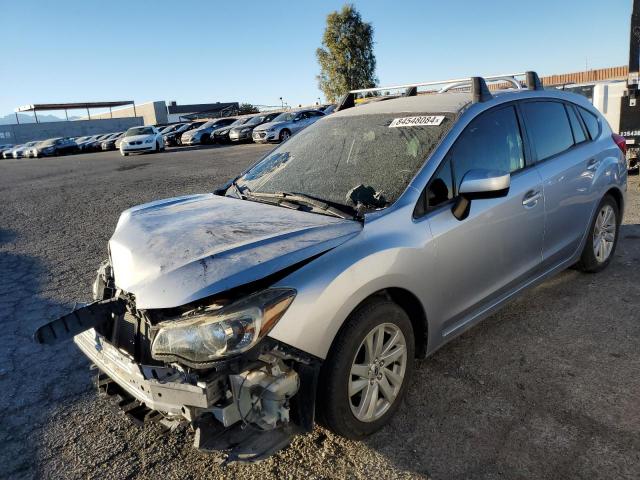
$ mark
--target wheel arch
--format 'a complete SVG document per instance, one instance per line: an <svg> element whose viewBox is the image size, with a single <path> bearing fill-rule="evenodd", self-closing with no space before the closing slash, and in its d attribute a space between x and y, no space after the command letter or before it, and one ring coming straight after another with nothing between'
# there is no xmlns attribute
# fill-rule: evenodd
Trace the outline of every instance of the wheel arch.
<svg viewBox="0 0 640 480"><path fill-rule="evenodd" d="M611 187L606 191L605 196L608 195L612 196L616 202L618 209L620 213L620 221L621 223L624 213L624 196L618 187Z"/></svg>
<svg viewBox="0 0 640 480"><path fill-rule="evenodd" d="M333 344L343 331L348 320L355 312L368 302L377 298L384 298L392 301L406 312L413 326L415 342L415 356L418 358L425 358L428 344L428 326L426 314L423 306L419 299L410 291L400 287L389 287L377 291L369 295L357 304L344 319L333 340L329 352L333 346Z"/></svg>

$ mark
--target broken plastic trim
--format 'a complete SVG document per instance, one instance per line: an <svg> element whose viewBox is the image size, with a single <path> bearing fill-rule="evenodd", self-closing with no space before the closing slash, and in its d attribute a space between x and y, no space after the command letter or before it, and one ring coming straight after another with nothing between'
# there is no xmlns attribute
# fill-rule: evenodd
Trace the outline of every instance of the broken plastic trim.
<svg viewBox="0 0 640 480"><path fill-rule="evenodd" d="M40 344L52 345L62 341L69 340L78 334L95 327L109 320L115 316L124 314L126 310L126 304L121 298L113 298L108 300L98 301L83 305L67 314L38 328L34 334L34 341Z"/></svg>

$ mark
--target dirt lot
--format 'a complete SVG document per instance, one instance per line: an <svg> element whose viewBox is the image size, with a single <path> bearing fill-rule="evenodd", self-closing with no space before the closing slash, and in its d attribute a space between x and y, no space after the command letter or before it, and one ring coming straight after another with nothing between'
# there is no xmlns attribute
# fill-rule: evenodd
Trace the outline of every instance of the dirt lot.
<svg viewBox="0 0 640 480"><path fill-rule="evenodd" d="M626 216L616 257L609 269L598 275L586 275L570 270L532 290L498 313L419 364L405 404L391 425L364 442L345 441L318 427L276 456L259 464L218 467L211 457L191 449L192 434L181 430L162 437L157 427L136 428L108 400L97 396L90 382L89 364L71 343L47 349L30 342L35 327L69 310L75 300L88 300L95 268L105 256L107 241L123 208L154 199L211 190L264 153L269 147L251 145L194 150L181 148L164 154L122 158L113 152L53 159L0 161L0 411L0 478L410 478L639 478L640 472L640 197L638 177L631 177Z"/></svg>

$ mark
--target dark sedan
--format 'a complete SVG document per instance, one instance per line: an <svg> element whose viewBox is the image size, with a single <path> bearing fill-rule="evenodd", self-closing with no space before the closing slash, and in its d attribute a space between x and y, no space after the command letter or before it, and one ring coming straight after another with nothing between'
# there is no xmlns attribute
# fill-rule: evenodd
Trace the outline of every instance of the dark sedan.
<svg viewBox="0 0 640 480"><path fill-rule="evenodd" d="M229 136L229 140L233 142L252 141L252 133L255 127L270 122L280 114L280 112L274 112L272 113L256 115L242 125L230 129L228 134Z"/></svg>
<svg viewBox="0 0 640 480"><path fill-rule="evenodd" d="M186 123L172 132L163 135L165 144L167 146L174 146L181 145L181 137L184 132L195 129L205 124L207 121L196 121L194 122Z"/></svg>
<svg viewBox="0 0 640 480"><path fill-rule="evenodd" d="M101 150L105 151L112 150L116 150L116 141L120 139L124 136L124 132L119 132L113 134L105 139L101 142Z"/></svg>
<svg viewBox="0 0 640 480"><path fill-rule="evenodd" d="M77 143L71 138L54 138L52 139L45 140L37 144L32 150L35 157L42 157L63 155L77 153L79 150Z"/></svg>
<svg viewBox="0 0 640 480"><path fill-rule="evenodd" d="M229 135L232 129L243 125L249 122L254 116L247 116L239 118L229 125L215 130L210 134L210 139L211 143L220 144L225 144L231 142Z"/></svg>

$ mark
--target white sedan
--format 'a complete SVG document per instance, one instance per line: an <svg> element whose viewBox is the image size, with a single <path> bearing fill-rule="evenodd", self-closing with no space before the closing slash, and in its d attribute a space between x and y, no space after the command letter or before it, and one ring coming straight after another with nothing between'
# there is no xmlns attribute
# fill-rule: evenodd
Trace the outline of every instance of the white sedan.
<svg viewBox="0 0 640 480"><path fill-rule="evenodd" d="M126 156L130 153L149 152L159 152L165 149L164 141L162 136L156 128L151 126L145 126L143 127L133 127L127 130L120 144L120 151L122 156Z"/></svg>

